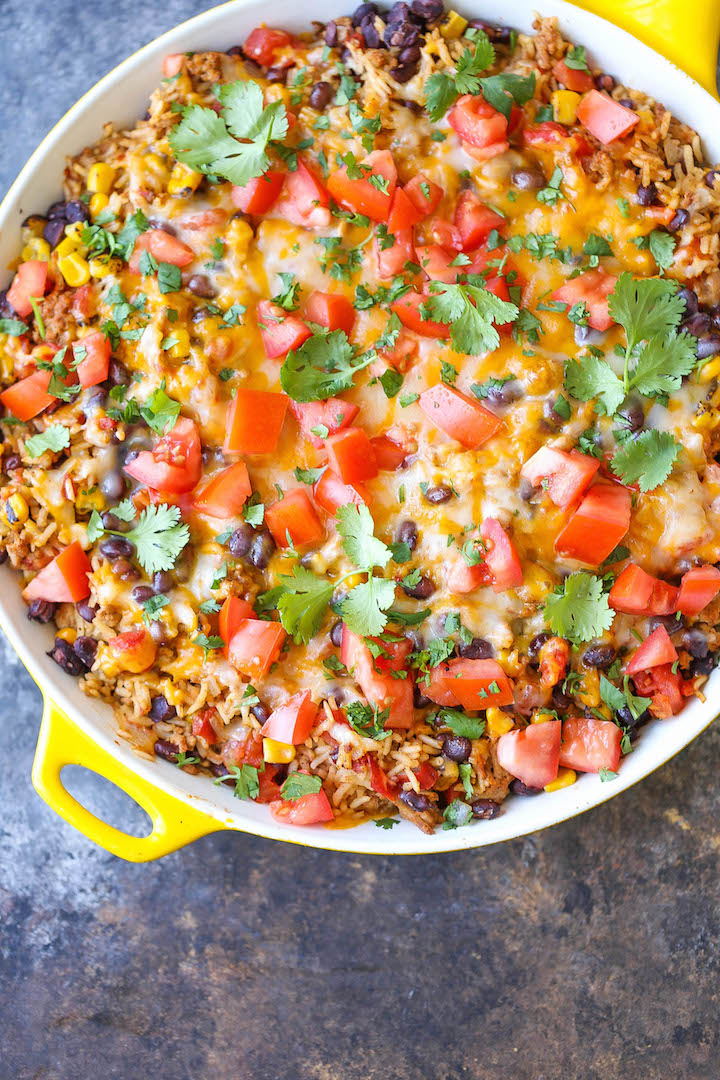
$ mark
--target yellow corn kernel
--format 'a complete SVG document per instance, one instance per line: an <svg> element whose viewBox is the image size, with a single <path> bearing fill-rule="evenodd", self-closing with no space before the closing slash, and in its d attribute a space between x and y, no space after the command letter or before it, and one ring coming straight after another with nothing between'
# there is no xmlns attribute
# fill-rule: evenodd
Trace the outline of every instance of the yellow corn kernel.
<svg viewBox="0 0 720 1080"><path fill-rule="evenodd" d="M183 163L178 162L173 168L167 187L168 194L175 196L187 194L196 190L203 178L202 174L193 170Z"/></svg>
<svg viewBox="0 0 720 1080"><path fill-rule="evenodd" d="M90 269L87 260L81 256L78 252L74 252L58 260L58 267L67 284L71 287L75 288L86 284L90 279Z"/></svg>
<svg viewBox="0 0 720 1080"><path fill-rule="evenodd" d="M22 261L37 260L48 262L50 257L50 246L44 238L40 237L33 237L23 248L21 254Z"/></svg>
<svg viewBox="0 0 720 1080"><path fill-rule="evenodd" d="M100 279L110 275L116 275L122 270L122 263L120 259L104 254L90 259L88 264L90 271L92 277Z"/></svg>
<svg viewBox="0 0 720 1080"><path fill-rule="evenodd" d="M247 222L239 218L233 218L224 232L224 238L229 249L235 252L237 256L241 261L246 257L250 243L254 235L251 227Z"/></svg>
<svg viewBox="0 0 720 1080"><path fill-rule="evenodd" d="M555 121L567 126L571 125L576 122L577 112L577 108L580 101L580 94L569 90L558 90L552 94L551 99Z"/></svg>
<svg viewBox="0 0 720 1080"><path fill-rule="evenodd" d="M177 342L167 349L167 355L175 359L179 359L189 355L190 347L190 340L188 331L183 328L175 329L173 327L169 336Z"/></svg>
<svg viewBox="0 0 720 1080"><path fill-rule="evenodd" d="M87 226L85 221L78 221L66 225L65 232L66 237L70 237L77 241L78 244L82 245L82 234Z"/></svg>
<svg viewBox="0 0 720 1080"><path fill-rule="evenodd" d="M576 696L583 705L590 707L598 707L600 703L599 682L599 674L597 669L590 669L584 674L581 682L579 682L575 690Z"/></svg>
<svg viewBox="0 0 720 1080"><path fill-rule="evenodd" d="M525 573L523 585L529 592L532 599L538 601L543 600L553 588L553 578L543 567L536 563L529 565Z"/></svg>
<svg viewBox="0 0 720 1080"><path fill-rule="evenodd" d="M44 228L47 223L46 219L37 215L33 215L25 220L21 232L21 236L23 244L29 243L32 238L38 237L42 237Z"/></svg>
<svg viewBox="0 0 720 1080"><path fill-rule="evenodd" d="M87 190L92 193L107 194L111 191L116 175L116 170L108 164L103 162L99 162L92 165L88 172L87 183Z"/></svg>
<svg viewBox="0 0 720 1080"><path fill-rule="evenodd" d="M517 649L510 650L506 649L500 649L497 653L497 659L500 664L507 675L511 677L516 677L521 673L522 669L519 654Z"/></svg>
<svg viewBox="0 0 720 1080"><path fill-rule="evenodd" d="M41 344L34 347L32 351L33 357L38 361L49 361L55 356L56 350L44 344Z"/></svg>
<svg viewBox="0 0 720 1080"><path fill-rule="evenodd" d="M720 357L710 361L703 366L699 372L698 379L700 383L707 383L720 376Z"/></svg>
<svg viewBox="0 0 720 1080"><path fill-rule="evenodd" d="M352 588L357 585L361 583L364 579L362 574L356 573L345 579L348 588Z"/></svg>
<svg viewBox="0 0 720 1080"><path fill-rule="evenodd" d="M706 431L715 427L717 423L717 417L714 410L705 407L701 404L698 408L698 412L693 419L692 424L695 429L701 431Z"/></svg>
<svg viewBox="0 0 720 1080"><path fill-rule="evenodd" d="M497 707L489 707L486 712L486 727L488 735L492 738L498 738L502 735L510 731L514 726L514 721L512 717Z"/></svg>
<svg viewBox="0 0 720 1080"><path fill-rule="evenodd" d="M575 771L569 768L559 767L557 778L544 787L545 792L552 792L570 786L576 782L577 776Z"/></svg>
<svg viewBox="0 0 720 1080"><path fill-rule="evenodd" d="M456 40L463 34L468 24L467 20L454 10L450 10L447 15L440 28L440 33L445 40Z"/></svg>
<svg viewBox="0 0 720 1080"><path fill-rule="evenodd" d="M263 757L265 762L276 764L288 764L296 757L296 751L294 745L285 743L269 738L263 738Z"/></svg>
<svg viewBox="0 0 720 1080"><path fill-rule="evenodd" d="M647 109L639 109L638 114L640 120L639 129L646 132L652 131L655 127L655 118L652 112Z"/></svg>
<svg viewBox="0 0 720 1080"><path fill-rule="evenodd" d="M21 524L28 520L29 512L28 505L24 497L18 493L15 493L6 500L5 507L5 516L6 520L9 525Z"/></svg>
<svg viewBox="0 0 720 1080"><path fill-rule="evenodd" d="M55 251L59 259L69 256L83 248L80 240L73 236L66 235L60 243L56 246Z"/></svg>
<svg viewBox="0 0 720 1080"><path fill-rule="evenodd" d="M550 721L556 719L551 710L543 710L541 709L534 712L531 717L530 724L538 724Z"/></svg>
<svg viewBox="0 0 720 1080"><path fill-rule="evenodd" d="M601 702L600 704L594 707L594 712L601 714L604 719L611 721L613 719L611 710L607 704Z"/></svg>
<svg viewBox="0 0 720 1080"><path fill-rule="evenodd" d="M109 195L102 193L96 193L91 196L89 203L89 209L92 217L95 218L109 205Z"/></svg>
<svg viewBox="0 0 720 1080"><path fill-rule="evenodd" d="M159 155L155 153L144 154L143 162L147 176L162 188L167 186L169 179L169 170Z"/></svg>
<svg viewBox="0 0 720 1080"><path fill-rule="evenodd" d="M77 637L77 631L71 627L67 627L58 631L55 636L73 645Z"/></svg>
<svg viewBox="0 0 720 1080"><path fill-rule="evenodd" d="M106 501L102 493L98 487L94 487L88 490L80 490L77 495L75 501L75 507L79 512L96 510L101 513L106 507Z"/></svg>

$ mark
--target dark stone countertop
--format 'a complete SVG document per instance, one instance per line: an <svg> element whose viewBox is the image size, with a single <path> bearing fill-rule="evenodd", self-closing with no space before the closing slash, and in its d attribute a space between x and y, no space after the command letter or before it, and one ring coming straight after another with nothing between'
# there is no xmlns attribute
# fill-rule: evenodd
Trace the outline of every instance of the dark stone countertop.
<svg viewBox="0 0 720 1080"><path fill-rule="evenodd" d="M40 694L3 638L0 708L5 731L0 860L0 1080L137 1080L469 1080L717 1080L720 1052L717 1023L720 835L716 807L720 730L717 725L647 781L592 812L540 834L487 850L422 858L393 859L318 852L236 834L218 834L151 865L128 865L104 853L63 823L33 792L29 774L40 713ZM2 192L42 136L82 92L134 48L209 4L171 0L154 7L140 1L0 0L0 113L4 135L0 179ZM141 823L117 789L81 775L73 789L115 824Z"/></svg>

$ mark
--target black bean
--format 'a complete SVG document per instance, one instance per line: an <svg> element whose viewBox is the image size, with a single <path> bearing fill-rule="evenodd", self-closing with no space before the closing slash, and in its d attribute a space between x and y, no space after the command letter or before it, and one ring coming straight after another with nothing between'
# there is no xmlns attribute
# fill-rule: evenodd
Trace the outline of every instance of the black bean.
<svg viewBox="0 0 720 1080"><path fill-rule="evenodd" d="M30 602L26 613L29 620L44 624L48 623L54 618L57 606L56 602L40 599L35 599Z"/></svg>
<svg viewBox="0 0 720 1080"><path fill-rule="evenodd" d="M421 812L430 810L433 804L424 794L418 794L412 790L401 792L399 798L408 806L414 810Z"/></svg>
<svg viewBox="0 0 720 1080"><path fill-rule="evenodd" d="M67 219L67 201L61 200L51 205L47 211L47 217L50 219L58 218Z"/></svg>
<svg viewBox="0 0 720 1080"><path fill-rule="evenodd" d="M537 191L547 186L547 179L540 165L533 167L522 167L513 170L511 174L511 181L514 186L520 190L527 191Z"/></svg>
<svg viewBox="0 0 720 1080"><path fill-rule="evenodd" d="M351 22L354 27L359 27L368 16L375 16L378 10L376 4L367 2L369 3L363 3L357 8L356 8L351 17Z"/></svg>
<svg viewBox="0 0 720 1080"><path fill-rule="evenodd" d="M10 454L3 462L3 468L6 473L13 471L22 467L22 462L20 456L17 454Z"/></svg>
<svg viewBox="0 0 720 1080"><path fill-rule="evenodd" d="M105 388L101 386L97 386L91 390L83 404L83 411L86 416L91 415L104 406L107 396L107 392Z"/></svg>
<svg viewBox="0 0 720 1080"><path fill-rule="evenodd" d="M207 275L203 274L193 274L188 280L187 285L187 289L195 295L203 298L212 299L217 295L217 291L211 283Z"/></svg>
<svg viewBox="0 0 720 1080"><path fill-rule="evenodd" d="M450 500L453 496L453 489L448 485L444 484L440 484L430 487L426 487L423 493L424 500L432 505L444 504Z"/></svg>
<svg viewBox="0 0 720 1080"><path fill-rule="evenodd" d="M573 703L572 697L564 693L560 684L553 687L552 696L552 703L556 710L562 711L568 709Z"/></svg>
<svg viewBox="0 0 720 1080"><path fill-rule="evenodd" d="M605 91L608 93L612 92L616 85L616 80L612 75L605 73L600 73L595 78L595 84L598 90Z"/></svg>
<svg viewBox="0 0 720 1080"><path fill-rule="evenodd" d="M422 575L416 585L409 585L402 581L400 583L407 596L417 599L422 600L428 599L436 590L436 586L430 577L426 575Z"/></svg>
<svg viewBox="0 0 720 1080"><path fill-rule="evenodd" d="M474 637L471 642L458 644L457 651L459 656L465 659L479 660L492 658L494 654L493 646L487 640L480 637Z"/></svg>
<svg viewBox="0 0 720 1080"><path fill-rule="evenodd" d="M650 206L655 204L657 200L657 189L655 184L652 181L648 186L640 185L637 190L637 202L642 206Z"/></svg>
<svg viewBox="0 0 720 1080"><path fill-rule="evenodd" d="M643 427L645 418L642 404L640 401L631 399L627 401L617 415L621 418L622 426L632 432L637 432Z"/></svg>
<svg viewBox="0 0 720 1080"><path fill-rule="evenodd" d="M501 44L509 44L511 39L511 28L506 26L488 23L482 20L477 19L469 21L469 26L474 28L483 29L492 43Z"/></svg>
<svg viewBox="0 0 720 1080"><path fill-rule="evenodd" d="M274 65L267 69L265 77L271 83L280 83L285 84L289 70L287 66Z"/></svg>
<svg viewBox="0 0 720 1080"><path fill-rule="evenodd" d="M150 622L149 631L150 635L155 643L162 646L168 643L171 639L172 635L167 625L161 620L157 619Z"/></svg>
<svg viewBox="0 0 720 1080"><path fill-rule="evenodd" d="M405 84L413 78L417 70L417 62L410 64L406 64L398 66L392 69L389 74L398 84Z"/></svg>
<svg viewBox="0 0 720 1080"><path fill-rule="evenodd" d="M422 684L413 684L413 703L415 708L420 709L425 708L431 704L431 699L424 695L422 691Z"/></svg>
<svg viewBox="0 0 720 1080"><path fill-rule="evenodd" d="M705 185L712 190L716 188L720 191L720 170L714 169L705 174L704 181Z"/></svg>
<svg viewBox="0 0 720 1080"><path fill-rule="evenodd" d="M680 208L676 211L673 217L667 226L667 230L671 233L676 233L687 224L690 218L689 212L685 209Z"/></svg>
<svg viewBox="0 0 720 1080"><path fill-rule="evenodd" d="M171 571L158 571L154 573L152 583L155 594L165 594L173 587L174 581Z"/></svg>
<svg viewBox="0 0 720 1080"><path fill-rule="evenodd" d="M96 609L91 606L87 601L80 601L76 603L76 610L80 616L85 622L92 623L96 613Z"/></svg>
<svg viewBox="0 0 720 1080"><path fill-rule="evenodd" d="M704 659L708 654L709 649L707 635L698 627L692 627L684 631L682 639L682 646L695 658L700 659Z"/></svg>
<svg viewBox="0 0 720 1080"><path fill-rule="evenodd" d="M708 654L705 658L694 658L690 666L690 674L692 678L699 675L709 675L715 666L716 659L712 654Z"/></svg>
<svg viewBox="0 0 720 1080"><path fill-rule="evenodd" d="M129 386L132 380L130 373L123 363L111 356L109 367L109 380L112 386L116 386L120 385Z"/></svg>
<svg viewBox="0 0 720 1080"><path fill-rule="evenodd" d="M242 57L244 55L242 47L243 46L237 45L233 46L226 50L226 55L231 56L238 56Z"/></svg>
<svg viewBox="0 0 720 1080"><path fill-rule="evenodd" d="M711 333L698 338L697 355L699 360L705 360L709 358L720 354L720 335L716 333Z"/></svg>
<svg viewBox="0 0 720 1080"><path fill-rule="evenodd" d="M600 345L604 343L607 335L606 331L599 331L589 326L582 326L576 325L574 328L574 339L576 344L581 345Z"/></svg>
<svg viewBox="0 0 720 1080"><path fill-rule="evenodd" d="M158 695L152 698L149 713L150 718L156 721L167 722L173 719L178 715L175 706L171 705L163 695Z"/></svg>
<svg viewBox="0 0 720 1080"><path fill-rule="evenodd" d="M112 500L119 500L124 496L126 488L126 480L122 472L118 469L111 469L103 475L100 481L100 490L106 497Z"/></svg>
<svg viewBox="0 0 720 1080"><path fill-rule="evenodd" d="M268 719L270 715L270 710L264 704L259 702L251 707L251 714L263 725Z"/></svg>
<svg viewBox="0 0 720 1080"><path fill-rule="evenodd" d="M405 519L398 527L396 534L396 541L399 543L406 543L410 551L414 551L418 540L418 528L415 522L410 519Z"/></svg>
<svg viewBox="0 0 720 1080"><path fill-rule="evenodd" d="M212 763L210 766L211 773L216 777L227 777L230 778L221 782L226 786L235 787L235 780L231 776L226 766L221 763Z"/></svg>
<svg viewBox="0 0 720 1080"><path fill-rule="evenodd" d="M135 580L140 577L140 571L130 562L125 558L118 558L111 563L111 568L113 573L122 580L126 581Z"/></svg>
<svg viewBox="0 0 720 1080"><path fill-rule="evenodd" d="M444 5L443 0L412 0L411 9L414 14L425 21L430 22L438 19L443 15L444 9Z"/></svg>
<svg viewBox="0 0 720 1080"><path fill-rule="evenodd" d="M493 800L487 799L477 799L470 804L473 816L482 820L489 820L495 818L500 814L502 809L501 804Z"/></svg>
<svg viewBox="0 0 720 1080"><path fill-rule="evenodd" d="M258 569L265 569L268 565L271 558L275 550L276 545L270 533L265 531L256 533L247 556L249 562Z"/></svg>
<svg viewBox="0 0 720 1080"><path fill-rule="evenodd" d="M97 640L87 636L78 636L75 641L73 647L76 654L89 670L91 669L96 657L98 646Z"/></svg>
<svg viewBox="0 0 720 1080"><path fill-rule="evenodd" d="M332 644L337 647L340 647L342 643L343 625L342 620L337 620L333 625L330 631L330 639Z"/></svg>
<svg viewBox="0 0 720 1080"><path fill-rule="evenodd" d="M324 81L320 81L314 84L309 97L309 103L312 108L320 112L329 105L333 98L333 89L330 83Z"/></svg>
<svg viewBox="0 0 720 1080"><path fill-rule="evenodd" d="M8 551L4 548L0 548L0 565L4 565L8 558Z"/></svg>
<svg viewBox="0 0 720 1080"><path fill-rule="evenodd" d="M635 111L636 107L635 103L631 99L627 98L622 98L624 99L620 99L619 104L628 109Z"/></svg>
<svg viewBox="0 0 720 1080"><path fill-rule="evenodd" d="M707 314L699 311L682 321L681 329L698 338L712 331L712 318Z"/></svg>
<svg viewBox="0 0 720 1080"><path fill-rule="evenodd" d="M335 20L330 20L326 26L324 37L325 43L328 47L332 48L336 46L338 42L338 29Z"/></svg>
<svg viewBox="0 0 720 1080"><path fill-rule="evenodd" d="M85 203L80 200L72 200L66 203L65 212L65 218L68 223L83 222L88 222L90 219L90 213L88 208Z"/></svg>
<svg viewBox="0 0 720 1080"><path fill-rule="evenodd" d="M683 287L677 294L678 298L682 299L685 305L686 312L686 316L690 316L697 313L699 309L699 303L696 293L691 289L687 287Z"/></svg>
<svg viewBox="0 0 720 1080"><path fill-rule="evenodd" d="M110 537L101 541L99 545L99 551L102 556L108 559L126 558L130 558L134 553L135 548L132 542L121 537Z"/></svg>
<svg viewBox="0 0 720 1080"><path fill-rule="evenodd" d="M529 643L527 651L529 660L534 663L538 661L541 648L549 639L550 635L545 632L541 632L532 638Z"/></svg>
<svg viewBox="0 0 720 1080"><path fill-rule="evenodd" d="M43 236L51 248L55 248L64 235L66 222L61 218L53 218L47 222L43 229Z"/></svg>
<svg viewBox="0 0 720 1080"><path fill-rule="evenodd" d="M365 46L366 48L375 49L379 48L383 43L379 32L375 25L375 16L368 16L361 23L360 28Z"/></svg>
<svg viewBox="0 0 720 1080"><path fill-rule="evenodd" d="M472 749L472 744L470 739L465 737L452 734L443 736L443 755L450 760L458 763L465 762L469 759Z"/></svg>
<svg viewBox="0 0 720 1080"><path fill-rule="evenodd" d="M104 528L113 531L128 531L130 523L124 522L113 513L110 511L105 511L101 514L101 518Z"/></svg>
<svg viewBox="0 0 720 1080"><path fill-rule="evenodd" d="M415 114L420 115L423 111L423 107L417 102L412 101L408 100L402 100L400 104Z"/></svg>
<svg viewBox="0 0 720 1080"><path fill-rule="evenodd" d="M234 558L242 558L247 555L252 545L255 534L253 528L247 522L243 522L232 534L227 541L227 546Z"/></svg>
<svg viewBox="0 0 720 1080"><path fill-rule="evenodd" d="M522 781L515 779L510 784L510 790L513 794L525 796L532 796L542 794L543 789L525 785Z"/></svg>
<svg viewBox="0 0 720 1080"><path fill-rule="evenodd" d="M420 58L421 52L420 44L415 43L404 48L402 50L399 54L398 59L402 66L417 64Z"/></svg>
<svg viewBox="0 0 720 1080"><path fill-rule="evenodd" d="M133 599L137 604L141 605L151 598L155 595L155 593L151 585L139 585L132 588L131 595Z"/></svg>
<svg viewBox="0 0 720 1080"><path fill-rule="evenodd" d="M671 636L676 633L684 627L684 619L679 619L674 615L669 615L665 616L654 616L648 619L648 629L650 634L659 627L663 626Z"/></svg>
<svg viewBox="0 0 720 1080"><path fill-rule="evenodd" d="M500 387L492 386L488 389L487 398L488 404L492 406L499 407L507 405L519 399L523 396L523 389L518 380L514 379L504 383Z"/></svg>
<svg viewBox="0 0 720 1080"><path fill-rule="evenodd" d="M55 639L54 647L47 655L57 663L65 673L74 676L79 676L88 672L88 667L81 658L75 651L70 643L59 637Z"/></svg>
<svg viewBox="0 0 720 1080"><path fill-rule="evenodd" d="M408 22L413 24L416 21L409 5L402 0L398 0L392 6L390 10L385 16L386 25L395 25Z"/></svg>
<svg viewBox="0 0 720 1080"><path fill-rule="evenodd" d="M615 648L609 645L597 645L589 647L584 653L582 659L584 665L591 668L606 669L612 664L616 657L616 652Z"/></svg>
<svg viewBox="0 0 720 1080"><path fill-rule="evenodd" d="M532 499L535 493L535 486L526 478L521 476L518 490L520 497L523 501L528 502Z"/></svg>
<svg viewBox="0 0 720 1080"><path fill-rule="evenodd" d="M155 755L166 761L176 764L178 755L180 751L176 744L164 739L157 739L154 745L154 751Z"/></svg>

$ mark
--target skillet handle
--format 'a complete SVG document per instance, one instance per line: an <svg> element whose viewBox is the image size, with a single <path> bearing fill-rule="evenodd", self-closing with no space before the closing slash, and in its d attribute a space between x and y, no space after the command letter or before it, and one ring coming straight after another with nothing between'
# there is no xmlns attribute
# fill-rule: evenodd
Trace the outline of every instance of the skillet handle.
<svg viewBox="0 0 720 1080"><path fill-rule="evenodd" d="M575 5L590 11L619 26L664 56L694 79L713 96L718 97L717 73L718 44L720 40L720 0L572 0Z"/></svg>
<svg viewBox="0 0 720 1080"><path fill-rule="evenodd" d="M200 837L224 828L221 822L149 784L92 740L78 727L47 697L32 772L32 781L37 792L52 809L91 840L113 854L128 861L141 862L156 859L188 844ZM81 765L113 782L134 799L151 817L153 828L148 836L138 838L127 834L105 823L76 801L63 785L60 774L63 767L69 764Z"/></svg>

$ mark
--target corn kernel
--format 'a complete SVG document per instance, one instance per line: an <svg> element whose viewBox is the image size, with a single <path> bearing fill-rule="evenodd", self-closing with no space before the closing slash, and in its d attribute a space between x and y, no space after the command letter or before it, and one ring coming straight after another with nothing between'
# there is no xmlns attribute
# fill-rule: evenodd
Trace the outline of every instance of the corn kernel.
<svg viewBox="0 0 720 1080"><path fill-rule="evenodd" d="M59 259L69 256L83 248L81 242L75 236L65 236L61 242L56 246L55 251Z"/></svg>
<svg viewBox="0 0 720 1080"><path fill-rule="evenodd" d="M570 786L576 782L577 776L574 770L568 768L560 767L556 779L543 787L546 792L552 792Z"/></svg>
<svg viewBox="0 0 720 1080"><path fill-rule="evenodd" d="M580 101L580 94L569 90L558 90L552 94L551 99L555 121L567 126L571 125L576 122L577 112L577 108Z"/></svg>
<svg viewBox="0 0 720 1080"><path fill-rule="evenodd" d="M122 263L120 259L104 254L91 258L88 263L92 277L100 279L110 275L116 275L122 270Z"/></svg>
<svg viewBox="0 0 720 1080"><path fill-rule="evenodd" d="M575 692L577 697L582 704L589 707L598 707L601 700L599 690L599 674L597 669L589 669L583 676L582 681L578 683Z"/></svg>
<svg viewBox="0 0 720 1080"><path fill-rule="evenodd" d="M351 575L346 579L347 587L352 588L362 583L364 579L362 574L357 573Z"/></svg>
<svg viewBox="0 0 720 1080"><path fill-rule="evenodd" d="M171 338L177 342L167 349L167 353L171 358L178 359L188 356L190 349L190 340L188 331L184 328L174 329L171 332Z"/></svg>
<svg viewBox="0 0 720 1080"><path fill-rule="evenodd" d="M720 376L720 357L710 361L703 366L699 373L698 379L700 383L707 383Z"/></svg>
<svg viewBox="0 0 720 1080"><path fill-rule="evenodd" d="M639 109L638 114L640 121L640 130L647 132L652 131L655 127L655 118L652 112L647 109Z"/></svg>
<svg viewBox="0 0 720 1080"><path fill-rule="evenodd" d="M144 154L143 161L147 177L153 181L162 188L166 187L169 181L169 170L159 155L155 153Z"/></svg>
<svg viewBox="0 0 720 1080"><path fill-rule="evenodd" d="M717 416L713 410L700 406L698 407L700 411L693 417L692 425L696 430L703 431L709 430L715 427L717 423Z"/></svg>
<svg viewBox="0 0 720 1080"><path fill-rule="evenodd" d="M6 520L9 525L22 524L29 518L29 507L24 497L18 493L15 493L6 500L5 507L5 514Z"/></svg>
<svg viewBox="0 0 720 1080"><path fill-rule="evenodd" d="M48 262L50 257L50 245L43 237L34 237L23 247L21 255L22 261L37 260Z"/></svg>
<svg viewBox="0 0 720 1080"><path fill-rule="evenodd" d="M96 193L91 196L89 203L89 209L92 217L95 218L109 205L109 196L103 193Z"/></svg>
<svg viewBox="0 0 720 1080"><path fill-rule="evenodd" d="M263 738L263 757L265 762L276 764L288 764L296 757L296 751L294 745L285 743L269 738Z"/></svg>
<svg viewBox="0 0 720 1080"><path fill-rule="evenodd" d="M58 260L58 267L67 284L71 287L75 288L86 284L90 279L90 269L87 260L82 257L78 252L74 252Z"/></svg>
<svg viewBox="0 0 720 1080"><path fill-rule="evenodd" d="M468 21L455 11L450 9L440 28L440 33L445 40L456 40L462 35L468 25Z"/></svg>
<svg viewBox="0 0 720 1080"><path fill-rule="evenodd" d="M98 487L94 487L88 490L80 490L77 495L75 501L75 509L82 512L96 510L100 512L106 508L106 501L102 493Z"/></svg>
<svg viewBox="0 0 720 1080"><path fill-rule="evenodd" d="M111 191L115 178L116 170L108 164L103 162L99 162L92 165L88 172L87 183L87 190L92 193L107 194Z"/></svg>
<svg viewBox="0 0 720 1080"><path fill-rule="evenodd" d="M492 738L498 738L502 735L510 731L514 726L513 718L497 707L489 707L486 712L486 726L488 735Z"/></svg>
<svg viewBox="0 0 720 1080"><path fill-rule="evenodd" d="M539 724L553 720L556 718L551 710L542 710L542 709L534 712L531 717L530 724Z"/></svg>
<svg viewBox="0 0 720 1080"><path fill-rule="evenodd" d="M247 254L250 243L254 235L252 229L248 223L240 218L233 218L224 232L224 237L229 248L234 251L241 262Z"/></svg>
<svg viewBox="0 0 720 1080"><path fill-rule="evenodd" d="M33 215L26 219L22 227L21 236L23 244L27 244L33 237L42 237L45 226L48 222L45 218L38 215Z"/></svg>
<svg viewBox="0 0 720 1080"><path fill-rule="evenodd" d="M186 165L179 162L173 168L167 187L168 194L173 195L183 195L196 190L202 179L202 174L193 170Z"/></svg>
<svg viewBox="0 0 720 1080"><path fill-rule="evenodd" d="M77 631L73 628L67 627L58 631L55 636L67 642L72 645L75 641L77 637Z"/></svg>
<svg viewBox="0 0 720 1080"><path fill-rule="evenodd" d="M82 234L86 227L86 223L83 221L79 221L68 224L65 228L65 235L75 240L80 245L82 245Z"/></svg>

